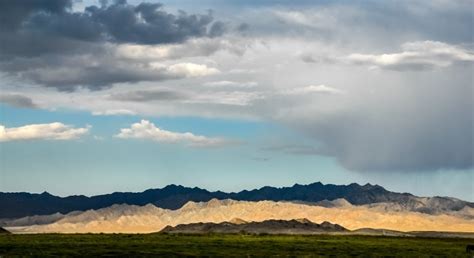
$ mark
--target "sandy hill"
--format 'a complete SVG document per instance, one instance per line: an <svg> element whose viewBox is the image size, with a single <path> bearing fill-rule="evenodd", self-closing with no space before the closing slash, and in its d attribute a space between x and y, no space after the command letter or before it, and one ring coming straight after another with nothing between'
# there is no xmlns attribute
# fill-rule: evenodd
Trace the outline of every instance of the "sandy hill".
<svg viewBox="0 0 474 258"><path fill-rule="evenodd" d="M175 226L180 224L199 223L219 223L233 220L237 218L245 222L259 222L267 220L288 220L304 218L316 223L327 221L338 224L350 230L365 228L381 228L400 231L443 231L474 232L474 220L454 214L442 214L434 215L410 211L388 211L379 207L344 205L337 207L329 207L288 202L261 201L255 202L227 200L219 200L215 199L208 202L189 202L178 210L170 210L159 208L151 204L143 206L127 205L115 205L101 209L69 214L58 220L49 224L18 227L7 227L9 231L29 233L44 232L60 232L67 233L90 232L121 232L140 233L157 232L168 226Z"/></svg>

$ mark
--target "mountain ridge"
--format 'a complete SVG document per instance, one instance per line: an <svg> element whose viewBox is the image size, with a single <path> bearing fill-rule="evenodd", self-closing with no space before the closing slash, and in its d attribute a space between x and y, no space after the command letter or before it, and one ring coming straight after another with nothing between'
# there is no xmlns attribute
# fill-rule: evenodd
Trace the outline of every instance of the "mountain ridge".
<svg viewBox="0 0 474 258"><path fill-rule="evenodd" d="M403 231L435 231L474 232L474 219L466 217L455 212L447 214L433 215L409 211L387 211L365 205L357 206L349 205L326 207L292 202L254 201L219 200L215 199L206 202L190 202L178 210L163 209L151 204L142 206L119 204L96 210L89 210L81 212L72 212L60 218L42 218L42 222L49 221L48 223L37 223L30 219L26 225L24 220L6 221L2 226L14 233L148 233L157 232L167 226L175 226L181 224L208 222L216 223L233 221L241 223L256 222L273 219L288 220L304 218L317 223L328 221L342 226L350 230L354 230L362 228L380 228ZM470 208L470 215L474 214L474 209Z"/></svg>
<svg viewBox="0 0 474 258"><path fill-rule="evenodd" d="M115 192L110 194L98 195L89 197L82 195L75 195L64 197L54 196L47 192L39 194L32 194L24 192L18 193L8 193L0 192L0 214L0 218L19 218L29 216L59 213L65 214L72 211L81 211L104 208L116 204L124 204L144 206L150 203L161 208L176 210L180 208L189 201L204 202L213 199L229 199L247 201L260 201L264 200L277 201L298 201L312 203L328 200L330 201L343 198L353 205L360 205L384 202L392 202L404 206L409 205L412 210L427 213L437 212L438 209L432 209L426 205L426 199L438 204L440 210L462 210L465 206L474 207L474 203L472 203L449 197L418 197L409 193L400 193L388 191L381 186L369 184L361 185L354 183L346 185L323 184L319 182L306 185L295 184L289 187L277 187L265 186L257 189L226 193L221 191L210 191L196 187L187 187L173 184L160 188L149 189L142 192Z"/></svg>

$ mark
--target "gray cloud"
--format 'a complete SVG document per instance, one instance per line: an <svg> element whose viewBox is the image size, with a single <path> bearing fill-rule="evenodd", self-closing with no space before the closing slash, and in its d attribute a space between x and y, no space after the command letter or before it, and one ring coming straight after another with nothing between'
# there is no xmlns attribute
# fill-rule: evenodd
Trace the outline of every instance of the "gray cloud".
<svg viewBox="0 0 474 258"><path fill-rule="evenodd" d="M2 23L0 30L0 70L9 76L65 91L72 91L79 87L84 87L93 90L103 89L117 83L132 83L142 81L157 81L207 75L216 72L216 69L189 63L167 64L158 64L156 59L130 58L123 58L118 50L119 46L128 44L155 47L159 44L179 44L195 38L211 38L221 35L225 30L224 22L214 21L211 11L205 14L189 14L181 10L176 14L166 12L160 3L141 3L137 5L128 4L124 1L116 1L111 5L89 6L82 12L73 12L71 0L27 0L25 1L0 1L0 15ZM210 54L218 50L220 44L212 45L212 41L198 44L188 55ZM179 50L174 47L170 54L157 59L162 60L177 58Z"/></svg>
<svg viewBox="0 0 474 258"><path fill-rule="evenodd" d="M86 55L68 55L64 56L60 55L23 59L17 59L4 63L0 63L0 69L7 72L11 75L43 85L47 87L53 87L61 91L73 91L79 86L93 90L98 90L109 87L116 83L133 83L141 81L159 81L211 75L219 72L217 69L203 65L191 63L179 63L166 65L149 61L135 60L123 60L117 59L113 56L88 54Z"/></svg>
<svg viewBox="0 0 474 258"><path fill-rule="evenodd" d="M220 90L206 91L205 89L197 90L190 88L183 88L179 90L176 90L169 88L163 89L135 90L111 94L107 99L125 102L133 102L142 103L160 101L163 105L165 103L175 105L178 103L182 108L189 107L189 105L198 105L203 106L206 108L215 108L208 105L238 106L250 106L256 100L261 99L261 93L257 92L235 91L236 90L226 91L218 91Z"/></svg>
<svg viewBox="0 0 474 258"><path fill-rule="evenodd" d="M0 20L4 26L1 27L2 30L16 30L20 26L24 19L33 13L38 12L44 12L54 14L61 14L69 10L72 6L72 1L68 0L35 0L13 1L4 0L0 2L1 17Z"/></svg>
<svg viewBox="0 0 474 258"><path fill-rule="evenodd" d="M105 42L151 44L178 43L193 37L204 37L221 35L225 30L223 22L213 22L212 13L202 14L188 14L182 10L175 14L169 13L163 10L162 5L158 3L141 3L135 6L128 4L124 1L117 1L112 5L94 6L86 7L84 12L71 12L71 0L36 1L28 0L26 1L1 1L0 6L0 14L3 24L0 36L2 41L2 55L39 55L53 51L58 51L76 47L83 42ZM31 43L30 39L35 39L39 44L30 49ZM54 43L52 47L48 46L46 42Z"/></svg>
<svg viewBox="0 0 474 258"><path fill-rule="evenodd" d="M11 106L15 107L24 108L37 108L37 106L33 101L32 99L26 96L24 96L20 94L0 94L0 103L4 103Z"/></svg>
<svg viewBox="0 0 474 258"><path fill-rule="evenodd" d="M252 26L241 26L243 32L216 38L228 24L209 21L205 30L192 30L187 38L178 33L168 39L176 40L172 44L156 45L145 32L155 21L143 27L131 20L129 34L125 25L114 31L115 17L125 18L144 11L130 5L116 4L93 8L83 13L73 13L68 6L47 8L42 12L56 17L46 21L35 11L22 10L25 23L15 22L15 17L9 18L10 30L16 33L4 47L11 47L0 63L0 70L35 83L70 91L80 85L93 89L102 89L113 84L188 78L198 74L216 74L210 66L219 65L220 73L207 80L179 80L179 91L150 89L165 86L160 83L134 85L134 89L109 90L106 95L78 92L68 96L85 94L69 107L81 102L81 108L95 111L99 114L143 114L148 116L175 115L228 118L246 118L269 121L296 129L312 138L303 146L279 146L267 150L299 155L326 155L332 157L348 170L385 172L398 171L431 171L443 169L464 169L473 167L472 44L472 14L470 1L368 1L355 3L345 1L317 2L302 8L296 4L293 8L261 6L255 10L246 9L234 17L229 17L236 25L244 21ZM66 15L79 29L67 29L81 33L69 34L54 21ZM209 64L183 73L185 63L171 70L173 62L192 62ZM83 19L95 17L102 27L90 29ZM238 57L219 52L222 48L238 54L246 52ZM63 97L57 97L59 106L68 106ZM246 40L253 44L246 49ZM172 20L179 20L179 12ZM339 91L320 86L327 85ZM322 92L345 94L318 94Z"/></svg>
<svg viewBox="0 0 474 258"><path fill-rule="evenodd" d="M416 71L431 70L437 68L442 68L454 65L470 64L474 62L474 50L458 45L452 45L444 42L432 41L415 41L413 42L406 42L401 45L401 50L392 51L388 53L353 53L343 56L316 55L306 52L299 56L302 61L306 63L319 64L342 65L357 65L366 66L371 69L375 68L380 69L400 71Z"/></svg>
<svg viewBox="0 0 474 258"><path fill-rule="evenodd" d="M467 67L460 71L441 71L437 74L431 73L424 77L405 74L406 79L402 80L399 85L390 86L387 82L382 86L383 90L362 91L360 96L354 95L344 101L337 102L340 110L319 110L308 105L288 111L279 119L314 139L318 144L314 150L314 155L323 155L335 157L338 162L349 170L375 172L406 171L434 171L442 169L453 169L458 170L469 169L474 166L474 108L472 100L473 90Z"/></svg>
<svg viewBox="0 0 474 258"><path fill-rule="evenodd" d="M383 69L396 70L400 71L409 70L426 70L438 67L446 67L454 64L465 63L470 63L474 62L474 53L464 48L447 44L442 42L424 41L420 42L409 42L402 45L403 52L383 54L352 54L345 58L350 63L366 65Z"/></svg>
<svg viewBox="0 0 474 258"><path fill-rule="evenodd" d="M109 99L123 101L139 102L158 101L162 101L181 100L187 98L185 94L176 91L166 90L139 90L135 91L131 91L123 93L116 93L111 95Z"/></svg>

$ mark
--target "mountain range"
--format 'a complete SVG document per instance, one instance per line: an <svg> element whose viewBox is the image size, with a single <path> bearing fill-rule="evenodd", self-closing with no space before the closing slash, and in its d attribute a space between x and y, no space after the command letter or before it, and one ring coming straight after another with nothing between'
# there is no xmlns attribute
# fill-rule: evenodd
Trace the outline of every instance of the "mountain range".
<svg viewBox="0 0 474 258"><path fill-rule="evenodd" d="M247 201L260 201L264 200L275 201L292 201L306 203L312 203L344 199L354 205L361 205L381 203L391 203L400 207L401 209L431 214L462 210L465 207L474 207L474 203L463 201L455 198L445 197L420 197L407 193L398 193L389 191L378 185L360 185L355 183L347 185L322 184L318 182L306 185L296 184L290 187L283 187L279 188L266 186L259 189L228 193L220 191L213 192L196 187L192 188L176 185L169 185L160 189L150 189L140 193L124 192L117 192L110 194L100 195L89 197L82 195L63 197L55 196L45 192L40 194L24 193L10 193L0 192L0 218L19 218L29 216L59 213L64 214L74 211L96 210L118 204L123 204L143 206L149 203L161 208L174 210L180 208L189 201L204 202L214 199L227 199Z"/></svg>
<svg viewBox="0 0 474 258"><path fill-rule="evenodd" d="M351 231L363 228L380 229L403 231L431 231L474 232L474 208L466 207L459 211L436 215L403 210L392 210L390 203L379 203L375 206L371 204L363 205L353 205L343 199L318 203L299 203L284 201L237 201L228 199L224 200L213 199L207 202L189 202L177 210L163 209L150 204L144 206L117 204L102 209L82 211L76 211L63 215L54 214L0 221L0 225L9 231L15 233L150 233L157 232L168 226L176 226L181 224L200 223L215 223L230 222L234 224L242 224L252 222L261 222L267 220L294 220L303 218L316 223L327 221L341 226Z"/></svg>

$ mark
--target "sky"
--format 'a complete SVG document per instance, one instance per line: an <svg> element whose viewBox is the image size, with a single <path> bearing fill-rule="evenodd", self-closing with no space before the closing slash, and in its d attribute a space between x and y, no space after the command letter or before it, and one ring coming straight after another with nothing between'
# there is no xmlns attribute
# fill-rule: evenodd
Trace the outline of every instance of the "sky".
<svg viewBox="0 0 474 258"><path fill-rule="evenodd" d="M227 191L318 182L337 184L364 183L380 184L389 190L425 196L448 196L474 201L474 83L473 3L467 0L401 1L270 1L193 1L189 0L159 1L32 0L18 1L0 0L0 180L0 192L48 192L62 196L78 194L92 195L121 191L141 191L173 184Z"/></svg>

